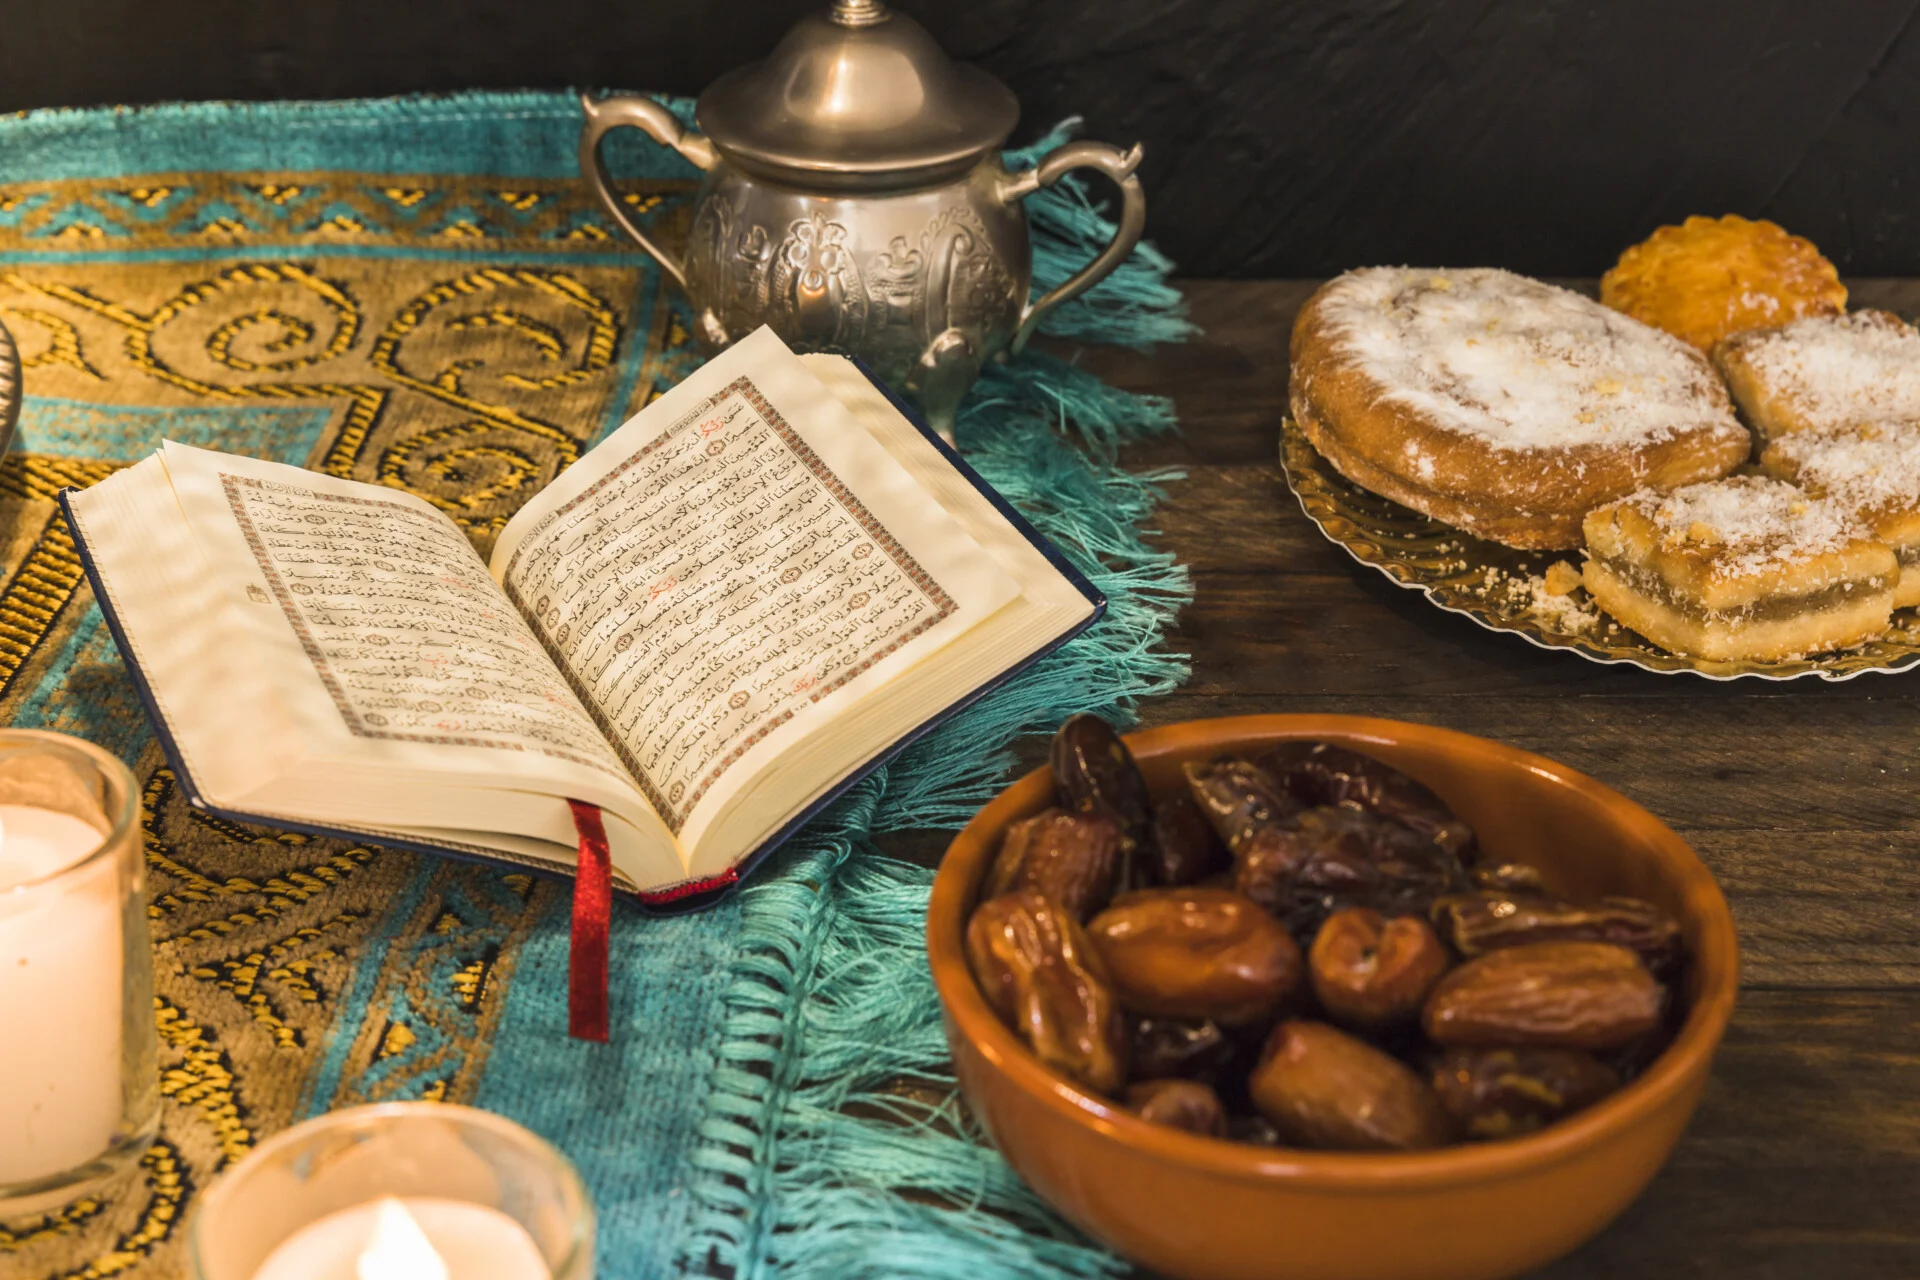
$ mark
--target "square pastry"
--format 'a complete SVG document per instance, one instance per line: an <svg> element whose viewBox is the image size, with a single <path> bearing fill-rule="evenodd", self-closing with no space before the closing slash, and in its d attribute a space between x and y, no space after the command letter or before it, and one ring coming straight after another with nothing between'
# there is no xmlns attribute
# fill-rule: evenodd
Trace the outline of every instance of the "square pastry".
<svg viewBox="0 0 1920 1280"><path fill-rule="evenodd" d="M1891 548L1869 534L1846 508L1814 498L1792 484L1770 477L1732 477L1663 493L1644 491L1590 513L1584 523L1588 555L1582 581L1597 603L1623 625L1669 650L1712 660L1776 660L1858 645L1887 631L1900 567Z"/></svg>
<svg viewBox="0 0 1920 1280"><path fill-rule="evenodd" d="M1757 436L1758 452L1776 439L1801 431L1831 430L1867 422L1920 422L1920 332L1888 311L1862 310L1847 315L1810 317L1773 329L1747 331L1724 339L1713 349L1712 360L1724 377L1745 420Z"/></svg>
<svg viewBox="0 0 1920 1280"><path fill-rule="evenodd" d="M1762 454L1763 469L1853 513L1877 538L1891 546L1902 568L1895 594L1895 608L1920 606L1920 422L1884 425L1866 424L1778 437Z"/></svg>

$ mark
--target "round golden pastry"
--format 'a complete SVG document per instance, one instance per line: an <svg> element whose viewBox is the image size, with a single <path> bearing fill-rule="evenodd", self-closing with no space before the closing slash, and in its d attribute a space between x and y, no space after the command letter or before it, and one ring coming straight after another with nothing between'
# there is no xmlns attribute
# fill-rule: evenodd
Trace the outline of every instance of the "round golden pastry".
<svg viewBox="0 0 1920 1280"><path fill-rule="evenodd" d="M1833 264L1807 239L1791 235L1773 222L1729 215L1716 219L1695 215L1679 226L1661 226L1646 240L1627 249L1600 281L1601 302L1676 336L1705 353L1731 334L1780 326L1806 316L1844 314L1847 292Z"/></svg>
<svg viewBox="0 0 1920 1280"><path fill-rule="evenodd" d="M1671 487L1726 475L1748 457L1751 437L1734 416L1725 388L1704 357L1678 340L1579 294L1497 269L1372 268L1348 273L1324 285L1302 308L1292 334L1291 409L1303 432L1335 469L1361 487L1481 537L1528 550L1578 547L1586 513L1645 486Z"/></svg>

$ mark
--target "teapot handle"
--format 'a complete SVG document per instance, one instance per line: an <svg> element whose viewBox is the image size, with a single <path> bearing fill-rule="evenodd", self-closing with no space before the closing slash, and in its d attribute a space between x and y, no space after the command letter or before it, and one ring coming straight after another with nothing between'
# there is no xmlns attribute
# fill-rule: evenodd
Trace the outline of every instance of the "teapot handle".
<svg viewBox="0 0 1920 1280"><path fill-rule="evenodd" d="M669 110L647 97L618 96L596 101L583 93L580 100L586 119L578 144L580 170L614 221L684 289L686 284L683 265L652 241L622 207L601 153L601 141L608 132L623 126L637 127L661 144L672 147L701 170L710 169L715 162L715 151L707 137L684 129Z"/></svg>
<svg viewBox="0 0 1920 1280"><path fill-rule="evenodd" d="M1146 214L1144 190L1135 172L1144 154L1139 143L1125 153L1110 144L1072 141L1045 155L1034 168L1012 176L997 191L1004 203L1011 204L1054 182L1075 168L1095 168L1116 182L1123 198L1116 233L1105 249L1081 270L1025 309L1008 349L1015 355L1022 349L1045 314L1063 302L1077 296L1111 273L1129 254L1142 236Z"/></svg>

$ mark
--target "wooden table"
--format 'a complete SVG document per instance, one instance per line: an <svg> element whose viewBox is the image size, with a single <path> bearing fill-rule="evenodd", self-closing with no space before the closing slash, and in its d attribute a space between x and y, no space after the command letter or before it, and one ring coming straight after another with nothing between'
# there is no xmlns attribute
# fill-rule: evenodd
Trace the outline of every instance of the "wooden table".
<svg viewBox="0 0 1920 1280"><path fill-rule="evenodd" d="M1192 571L1197 595L1172 641L1193 656L1193 675L1182 691L1144 706L1146 724L1254 712L1343 712L1403 718L1496 738L1568 763L1619 789L1671 824L1713 868L1733 906L1744 954L1743 993L1702 1105L1667 1169L1612 1228L1539 1279L1734 1277L1744 1280L1920 1278L1920 767L1920 674L1780 685L1660 676L1543 651L1440 611L1327 542L1303 516L1278 471L1276 439L1286 404L1288 332L1311 282L1197 282L1188 287L1203 339L1144 358L1088 348L1073 355L1118 385L1174 397L1185 435L1132 449L1129 463L1184 467L1156 521L1167 545ZM1920 311L1920 282L1855 282L1854 304Z"/></svg>

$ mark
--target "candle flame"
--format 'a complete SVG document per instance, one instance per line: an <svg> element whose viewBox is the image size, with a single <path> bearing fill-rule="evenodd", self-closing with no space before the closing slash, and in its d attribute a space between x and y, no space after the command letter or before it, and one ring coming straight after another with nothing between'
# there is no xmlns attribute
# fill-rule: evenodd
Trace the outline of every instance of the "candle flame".
<svg viewBox="0 0 1920 1280"><path fill-rule="evenodd" d="M448 1268L418 1223L398 1198L386 1197L379 1202L374 1229L366 1247L359 1257L356 1268L358 1280L449 1280Z"/></svg>

